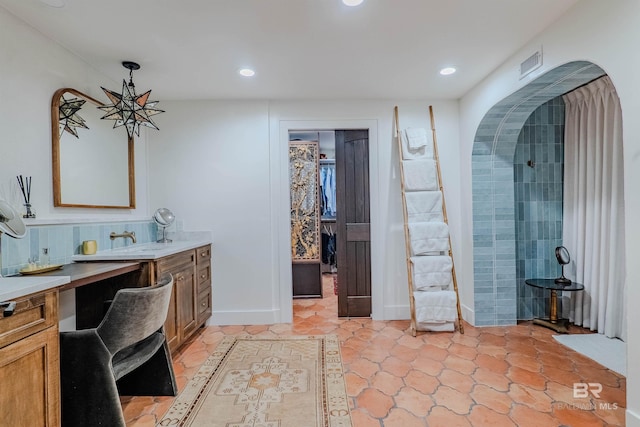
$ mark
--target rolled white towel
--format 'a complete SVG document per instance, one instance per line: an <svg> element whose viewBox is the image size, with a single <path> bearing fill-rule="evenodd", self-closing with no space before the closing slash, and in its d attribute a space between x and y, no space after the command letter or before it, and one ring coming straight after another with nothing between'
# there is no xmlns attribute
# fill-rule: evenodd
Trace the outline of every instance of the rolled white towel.
<svg viewBox="0 0 640 427"><path fill-rule="evenodd" d="M445 252L449 250L449 232L448 225L443 222L419 222L408 224L411 251L413 255L439 254L441 252Z"/></svg>
<svg viewBox="0 0 640 427"><path fill-rule="evenodd" d="M426 129L422 128L406 128L405 132L409 148L414 150L427 145L428 141L427 140L427 134Z"/></svg>
<svg viewBox="0 0 640 427"><path fill-rule="evenodd" d="M442 193L439 191L420 191L416 192L406 192L405 195L407 209L408 223L419 222L426 222L430 221L443 222L442 199Z"/></svg>
<svg viewBox="0 0 640 427"><path fill-rule="evenodd" d="M401 132L400 135L401 140L402 156L403 160L424 159L431 159L434 157L433 148L433 144L429 143L423 146L416 148L411 148L407 137L406 132Z"/></svg>
<svg viewBox="0 0 640 427"><path fill-rule="evenodd" d="M416 316L416 320L421 323L426 322L435 323L454 322L457 318L457 300L455 291L448 291L426 292L422 292L418 291L414 293Z"/></svg>
<svg viewBox="0 0 640 427"><path fill-rule="evenodd" d="M433 291L448 289L452 282L452 273L453 263L451 257L442 255L436 256L412 256L410 260L412 264L413 284L414 290Z"/></svg>
<svg viewBox="0 0 640 427"><path fill-rule="evenodd" d="M434 160L407 160L402 162L404 174L405 186L405 191L433 191L438 190L437 174L436 165Z"/></svg>

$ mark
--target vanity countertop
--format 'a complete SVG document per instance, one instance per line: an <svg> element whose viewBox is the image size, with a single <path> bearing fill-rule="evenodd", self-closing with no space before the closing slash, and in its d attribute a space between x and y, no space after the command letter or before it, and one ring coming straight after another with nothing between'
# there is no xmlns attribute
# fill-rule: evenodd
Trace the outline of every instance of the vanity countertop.
<svg viewBox="0 0 640 427"><path fill-rule="evenodd" d="M16 276L10 277L0 278L0 301L4 302L34 293L44 291L64 285L70 282L70 276Z"/></svg>
<svg viewBox="0 0 640 427"><path fill-rule="evenodd" d="M192 249L211 244L211 240L204 239L200 240L185 240L175 241L168 243L158 243L154 242L141 244L135 244L120 248L108 250L99 251L92 255L73 255L72 260L76 262L93 261L115 261L138 260L154 260Z"/></svg>

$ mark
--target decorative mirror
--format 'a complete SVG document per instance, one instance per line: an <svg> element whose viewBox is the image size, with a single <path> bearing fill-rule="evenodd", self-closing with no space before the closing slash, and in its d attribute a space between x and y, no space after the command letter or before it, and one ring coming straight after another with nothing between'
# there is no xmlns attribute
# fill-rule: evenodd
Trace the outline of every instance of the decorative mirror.
<svg viewBox="0 0 640 427"><path fill-rule="evenodd" d="M135 208L135 190L133 138L123 137L123 133L114 131L112 122L100 119L104 113L96 107L105 105L99 101L72 88L63 88L54 93L51 106L52 126L53 190L55 207L112 208Z"/></svg>
<svg viewBox="0 0 640 427"><path fill-rule="evenodd" d="M562 269L561 277L555 279L554 282L558 284L564 285L568 285L572 283L571 279L566 278L564 274L564 266L570 262L570 256L568 250L564 246L556 247L555 252L556 258L559 264L561 265Z"/></svg>
<svg viewBox="0 0 640 427"><path fill-rule="evenodd" d="M153 219L160 229L162 227L162 238L157 240L157 243L169 243L173 241L166 238L166 228L170 226L175 220L175 217L172 211L166 208L158 208L154 214Z"/></svg>

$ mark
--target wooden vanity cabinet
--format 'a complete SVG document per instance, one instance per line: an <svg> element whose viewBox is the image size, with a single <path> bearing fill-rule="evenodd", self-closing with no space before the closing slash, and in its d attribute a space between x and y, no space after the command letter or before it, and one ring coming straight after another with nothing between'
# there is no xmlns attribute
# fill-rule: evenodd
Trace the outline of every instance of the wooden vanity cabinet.
<svg viewBox="0 0 640 427"><path fill-rule="evenodd" d="M0 408L2 408L2 425L32 427L60 427L60 387L58 311L58 290L53 290L21 297L16 300L16 309L11 317L0 317L0 386L3 390L0 394Z"/></svg>
<svg viewBox="0 0 640 427"><path fill-rule="evenodd" d="M170 349L173 353L196 329L196 316L195 297L196 293L195 270L195 250L189 250L155 260L156 281L168 273L172 274L174 283L172 296L165 326L165 331Z"/></svg>
<svg viewBox="0 0 640 427"><path fill-rule="evenodd" d="M196 250L197 290L197 323L199 326L204 324L208 318L212 316L212 299L211 294L212 290L211 285L211 249L210 244L206 246L197 248Z"/></svg>
<svg viewBox="0 0 640 427"><path fill-rule="evenodd" d="M156 281L166 274L171 273L174 279L174 287L167 318L165 325L165 332L170 350L174 353L211 315L210 245L182 252L156 260L154 271L156 276L152 281Z"/></svg>

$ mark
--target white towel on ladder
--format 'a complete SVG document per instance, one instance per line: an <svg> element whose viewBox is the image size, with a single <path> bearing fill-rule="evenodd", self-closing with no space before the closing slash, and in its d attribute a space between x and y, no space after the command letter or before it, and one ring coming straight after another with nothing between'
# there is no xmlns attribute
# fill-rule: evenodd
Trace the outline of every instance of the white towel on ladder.
<svg viewBox="0 0 640 427"><path fill-rule="evenodd" d="M436 165L434 160L408 160L402 162L403 166L405 185L405 191L433 191L438 190L437 173Z"/></svg>
<svg viewBox="0 0 640 427"><path fill-rule="evenodd" d="M426 159L432 159L434 156L433 148L433 144L429 143L429 141L426 145L416 148L411 148L405 131L400 133L402 153L403 160Z"/></svg>
<svg viewBox="0 0 640 427"><path fill-rule="evenodd" d="M442 197L442 193L439 191L420 191L418 192L406 192L405 196L407 211L408 223L436 221L437 222L443 222Z"/></svg>
<svg viewBox="0 0 640 427"><path fill-rule="evenodd" d="M408 144L408 147L413 150L426 146L428 142L427 139L427 134L426 129L422 128L407 128L405 131Z"/></svg>
<svg viewBox="0 0 640 427"><path fill-rule="evenodd" d="M412 255L421 255L445 252L449 251L449 232L448 225L443 222L417 222L408 224L411 251Z"/></svg>
<svg viewBox="0 0 640 427"><path fill-rule="evenodd" d="M457 318L457 299L454 291L422 292L418 291L414 293L416 315L416 319L418 323L425 322L439 323L450 322L454 322Z"/></svg>
<svg viewBox="0 0 640 427"><path fill-rule="evenodd" d="M452 282L452 274L453 262L450 256L439 255L437 256L414 256L410 258L412 264L413 286L415 291L436 291L449 289Z"/></svg>

